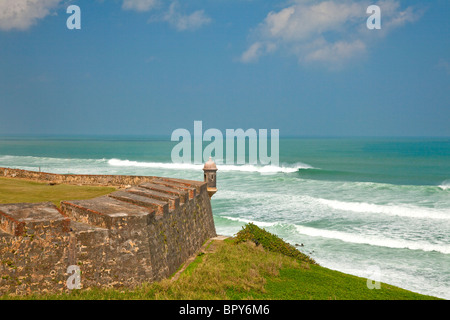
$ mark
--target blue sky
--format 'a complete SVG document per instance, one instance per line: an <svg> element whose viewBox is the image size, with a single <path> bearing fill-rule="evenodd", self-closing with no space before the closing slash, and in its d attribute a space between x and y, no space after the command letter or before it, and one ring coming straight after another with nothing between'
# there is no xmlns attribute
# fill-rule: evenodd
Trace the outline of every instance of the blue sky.
<svg viewBox="0 0 450 320"><path fill-rule="evenodd" d="M282 136L450 136L450 2L443 0L422 1L378 0L359 1L347 0L314 1L306 0L275 1L255 0L103 0L68 1L56 0L0 0L0 134L58 134L169 135L177 128L193 129L194 120L203 120L203 128L232 129L279 129ZM73 3L81 8L81 30L70 30L66 27L67 7ZM367 7L374 4L381 8L381 30L367 30Z"/></svg>

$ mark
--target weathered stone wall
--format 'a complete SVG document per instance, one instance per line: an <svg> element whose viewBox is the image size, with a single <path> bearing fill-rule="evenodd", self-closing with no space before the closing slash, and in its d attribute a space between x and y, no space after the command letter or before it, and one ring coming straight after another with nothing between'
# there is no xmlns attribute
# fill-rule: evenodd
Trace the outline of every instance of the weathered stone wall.
<svg viewBox="0 0 450 320"><path fill-rule="evenodd" d="M150 246L152 263L155 267L154 274L156 280L167 277L175 272L179 266L198 250L206 240L216 235L212 230L215 230L213 219L209 218L211 210L210 200L205 188L201 194L196 197L196 201L190 201L183 206L173 211L170 215L157 216L152 225L151 231L152 237L150 237L152 243Z"/></svg>
<svg viewBox="0 0 450 320"><path fill-rule="evenodd" d="M131 185L138 185L145 182L150 182L158 177L146 176L138 176L116 175L85 175L63 174L57 174L24 170L9 168L0 168L0 176L21 179L32 180L41 182L45 182L63 184L85 185L108 186L118 186L123 187Z"/></svg>
<svg viewBox="0 0 450 320"><path fill-rule="evenodd" d="M90 184L123 186L128 185L133 186L109 195L87 200L62 201L60 210L50 203L0 205L0 294L9 293L18 294L67 291L68 266L75 265L79 267L81 272L81 287L84 289L92 287L126 287L131 288L144 282L156 281L170 276L193 254L198 251L206 240L216 235L209 195L204 182L154 177L56 175L11 169L0 169L0 175L47 181L62 183Z"/></svg>
<svg viewBox="0 0 450 320"><path fill-rule="evenodd" d="M69 241L70 220L63 217L52 203L45 203L41 204L20 204L2 205L0 212L0 255L1 259L0 268L0 293L11 292L21 294L35 292L44 292L52 289L59 283L63 283L66 277L65 273L67 269L68 256L67 245Z"/></svg>

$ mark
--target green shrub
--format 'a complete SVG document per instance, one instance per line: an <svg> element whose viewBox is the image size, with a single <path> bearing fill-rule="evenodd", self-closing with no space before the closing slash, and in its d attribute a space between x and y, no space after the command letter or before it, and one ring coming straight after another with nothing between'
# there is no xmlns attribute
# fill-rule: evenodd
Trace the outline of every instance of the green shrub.
<svg viewBox="0 0 450 320"><path fill-rule="evenodd" d="M235 238L235 243L239 243L247 241L253 241L257 245L262 245L262 247L268 250L273 252L277 252L310 264L317 264L313 259L306 255L301 252L292 245L287 243L282 239L275 235L259 227L252 223L247 223L237 234Z"/></svg>

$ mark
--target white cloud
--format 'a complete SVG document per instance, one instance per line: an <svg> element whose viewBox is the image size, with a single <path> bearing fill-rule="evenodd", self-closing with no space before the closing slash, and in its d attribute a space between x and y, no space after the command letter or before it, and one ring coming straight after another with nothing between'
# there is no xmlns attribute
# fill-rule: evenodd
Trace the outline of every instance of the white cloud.
<svg viewBox="0 0 450 320"><path fill-rule="evenodd" d="M290 2L289 6L278 11L271 11L254 31L253 36L254 40L242 55L240 61L245 62L256 61L260 56L275 51L275 48L296 56L300 63L318 62L333 65L342 64L357 57L363 56L367 49L371 40L382 37L392 30L407 23L417 20L420 15L411 7L402 10L398 0L381 0L377 2L366 0L359 1L355 0L324 0L320 1L304 0L295 0ZM369 16L366 12L367 7L372 4L380 6L382 13L381 19L382 23L382 30L367 30L366 21Z"/></svg>
<svg viewBox="0 0 450 320"><path fill-rule="evenodd" d="M353 21L365 13L365 8L362 4L351 3L343 4L336 1L324 1L319 3L315 2L311 4L302 4L307 1L301 1L300 3L284 9L279 12L270 12L262 25L262 32L270 37L283 39L285 41L294 41L308 38L316 34L320 34L327 31L333 31L345 24Z"/></svg>
<svg viewBox="0 0 450 320"><path fill-rule="evenodd" d="M305 61L319 61L325 62L340 63L345 60L347 60L358 54L366 52L366 45L360 40L356 40L352 42L340 41L333 43L325 43L321 46L314 50L308 53L305 58Z"/></svg>
<svg viewBox="0 0 450 320"><path fill-rule="evenodd" d="M204 10L198 10L190 14L184 14L180 12L179 6L178 2L173 2L170 6L168 11L163 15L162 20L167 22L178 30L180 31L189 30L194 30L199 28L211 22L211 18L208 17L204 12Z"/></svg>
<svg viewBox="0 0 450 320"><path fill-rule="evenodd" d="M245 63L249 62L253 62L257 61L258 58L265 53L267 53L275 50L277 46L273 43L267 42L266 43L260 42L255 42L243 53L240 60Z"/></svg>
<svg viewBox="0 0 450 320"><path fill-rule="evenodd" d="M143 12L151 10L159 4L159 0L123 0L122 8L125 10L132 10L140 12Z"/></svg>
<svg viewBox="0 0 450 320"><path fill-rule="evenodd" d="M241 59L242 62L247 62L256 61L262 53L262 43L260 42L255 42L242 54Z"/></svg>
<svg viewBox="0 0 450 320"><path fill-rule="evenodd" d="M414 22L419 19L423 12L414 10L415 8L409 7L402 11L400 7L400 3L397 1L387 0L383 0L378 3L382 10L382 29L389 31L393 29L404 25L408 23Z"/></svg>
<svg viewBox="0 0 450 320"><path fill-rule="evenodd" d="M37 22L38 20L43 18L50 14L52 9L56 8L60 1L61 0L0 0L0 30L11 30L16 29L21 30L25 30Z"/></svg>

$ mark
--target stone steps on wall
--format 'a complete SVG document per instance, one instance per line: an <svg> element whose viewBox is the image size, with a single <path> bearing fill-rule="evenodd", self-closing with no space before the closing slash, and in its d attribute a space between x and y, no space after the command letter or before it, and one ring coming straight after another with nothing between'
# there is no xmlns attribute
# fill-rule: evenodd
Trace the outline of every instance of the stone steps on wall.
<svg viewBox="0 0 450 320"><path fill-rule="evenodd" d="M189 196L189 199L193 199L197 194L197 188L189 185L179 183L179 182L167 179L161 180L163 179L156 179L152 181L153 184L157 184L174 189L187 192Z"/></svg>
<svg viewBox="0 0 450 320"><path fill-rule="evenodd" d="M106 231L107 229L94 226L91 224L83 223L72 220L66 216L51 202L46 202L42 203L26 203L4 204L0 205L0 238L5 237L15 237L13 236L30 237L37 236L43 239L46 235L55 236L62 236L67 235L71 232L82 233L80 232Z"/></svg>
<svg viewBox="0 0 450 320"><path fill-rule="evenodd" d="M61 209L58 209L52 202L7 204L0 205L0 236L4 235L21 236L31 233L62 232L95 230L99 228L109 229L122 228L129 223L146 225L150 219L168 214L201 193L206 186L204 182L166 178L155 178L151 182L147 182L108 194L108 195L86 200L73 200L61 201Z"/></svg>
<svg viewBox="0 0 450 320"><path fill-rule="evenodd" d="M187 191L173 188L165 186L161 184L149 183L144 183L139 185L139 187L144 189L151 190L161 193L165 194L172 195L179 198L180 200L180 204L182 204L188 201L189 199L189 195Z"/></svg>
<svg viewBox="0 0 450 320"><path fill-rule="evenodd" d="M61 233L67 233L70 229L70 220L63 216L57 207L52 202L45 202L43 203L24 203L4 204L0 205L0 229L6 233L15 236L25 236Z"/></svg>
<svg viewBox="0 0 450 320"><path fill-rule="evenodd" d="M150 210L127 202L118 200L108 196L103 196L92 199L86 200L62 201L61 204L61 208L64 214L71 218L72 220L99 227L110 229L121 228L126 221L133 220L141 220L145 224L148 219L155 214L155 210Z"/></svg>
<svg viewBox="0 0 450 320"><path fill-rule="evenodd" d="M117 191L107 195L110 197L116 199L120 201L126 202L149 209L154 210L157 215L163 215L169 213L169 206L168 202L163 201L144 196L139 195L125 191Z"/></svg>
<svg viewBox="0 0 450 320"><path fill-rule="evenodd" d="M169 210L173 210L179 207L180 203L180 198L177 196L166 193L139 187L132 187L125 190L125 191L129 193L153 199L164 202L168 202L169 206Z"/></svg>
<svg viewBox="0 0 450 320"><path fill-rule="evenodd" d="M196 193L200 193L207 190L206 189L207 187L205 182L198 181L192 180L181 179L173 178L169 178L157 177L152 181L163 181L177 184L188 187L195 187L198 192Z"/></svg>
<svg viewBox="0 0 450 320"><path fill-rule="evenodd" d="M111 229L116 225L122 223L122 226L128 223L124 221L137 220L136 216L145 216L144 220L163 216L169 213L199 194L204 183L197 182L193 185L189 182L185 182L179 179L161 178L153 181L144 183L111 193L105 196L100 197L88 200L65 201L61 202L61 208L64 213L73 220L99 227Z"/></svg>

